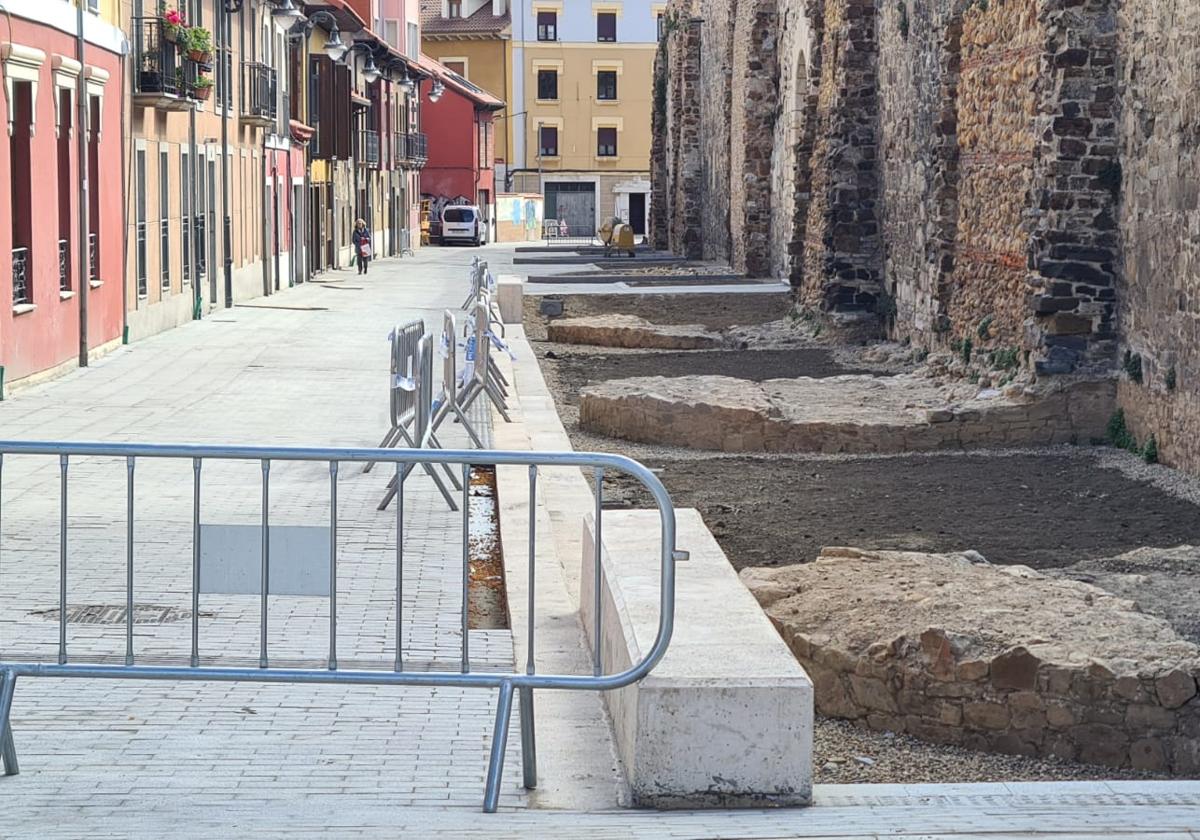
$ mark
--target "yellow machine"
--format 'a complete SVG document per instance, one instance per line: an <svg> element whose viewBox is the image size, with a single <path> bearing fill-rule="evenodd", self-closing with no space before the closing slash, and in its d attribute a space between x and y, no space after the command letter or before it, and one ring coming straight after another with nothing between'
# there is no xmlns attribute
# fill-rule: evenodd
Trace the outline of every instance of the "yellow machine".
<svg viewBox="0 0 1200 840"><path fill-rule="evenodd" d="M605 256L609 256L613 250L627 253L629 257L635 257L635 237L631 226L614 217L603 225L597 233L604 246Z"/></svg>
<svg viewBox="0 0 1200 840"><path fill-rule="evenodd" d="M431 227L431 201L423 199L420 203L420 241L422 246L426 246L430 244Z"/></svg>

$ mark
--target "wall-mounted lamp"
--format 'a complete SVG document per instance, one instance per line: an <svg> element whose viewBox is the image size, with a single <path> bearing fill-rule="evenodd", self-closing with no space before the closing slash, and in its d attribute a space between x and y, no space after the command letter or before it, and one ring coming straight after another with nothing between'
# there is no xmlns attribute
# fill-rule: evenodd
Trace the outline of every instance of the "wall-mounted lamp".
<svg viewBox="0 0 1200 840"><path fill-rule="evenodd" d="M325 22L329 24L329 34L323 49L327 57L335 62L343 57L348 48L345 42L341 39L336 19L332 14L326 11L317 11L307 19L296 24L292 31L294 33L308 35L318 22ZM287 0L289 6L292 0Z"/></svg>
<svg viewBox="0 0 1200 840"><path fill-rule="evenodd" d="M293 2L293 0L286 0L281 4L276 6L272 11L272 15L284 21L294 21L304 17L303 13Z"/></svg>

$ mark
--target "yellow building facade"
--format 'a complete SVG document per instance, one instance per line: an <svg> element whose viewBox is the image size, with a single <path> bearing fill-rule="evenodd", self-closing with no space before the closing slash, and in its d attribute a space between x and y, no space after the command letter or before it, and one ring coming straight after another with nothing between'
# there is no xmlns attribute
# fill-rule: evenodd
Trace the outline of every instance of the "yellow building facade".
<svg viewBox="0 0 1200 840"><path fill-rule="evenodd" d="M648 206L653 62L657 45L660 4L622 0L582 3L557 0L522 0L521 9L513 12L513 58L520 71L511 104L514 139L510 184L518 191L543 193L546 197L546 216L573 237L595 229L612 216L629 222L639 235L645 232Z"/></svg>

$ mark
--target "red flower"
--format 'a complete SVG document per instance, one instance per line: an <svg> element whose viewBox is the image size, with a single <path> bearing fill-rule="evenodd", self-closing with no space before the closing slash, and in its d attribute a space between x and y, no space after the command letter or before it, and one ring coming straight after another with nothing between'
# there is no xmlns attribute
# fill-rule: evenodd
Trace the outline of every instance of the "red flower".
<svg viewBox="0 0 1200 840"><path fill-rule="evenodd" d="M175 9L173 9L166 12L164 19L167 24L174 26L183 26L185 23L185 19L181 12Z"/></svg>

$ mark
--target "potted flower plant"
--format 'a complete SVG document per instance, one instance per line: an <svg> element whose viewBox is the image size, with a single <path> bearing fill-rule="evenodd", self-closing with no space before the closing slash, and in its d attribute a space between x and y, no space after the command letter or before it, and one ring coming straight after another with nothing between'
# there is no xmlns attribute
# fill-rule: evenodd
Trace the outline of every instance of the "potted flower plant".
<svg viewBox="0 0 1200 840"><path fill-rule="evenodd" d="M212 43L210 31L201 27L191 27L186 30L186 49L191 60L205 64L212 61Z"/></svg>
<svg viewBox="0 0 1200 840"><path fill-rule="evenodd" d="M192 96L196 99L202 101L209 99L214 84L212 79L206 76L200 76L192 82Z"/></svg>
<svg viewBox="0 0 1200 840"><path fill-rule="evenodd" d="M168 9L161 16L161 23L165 39L169 42L177 44L181 36L186 33L186 21L183 14L177 9Z"/></svg>

